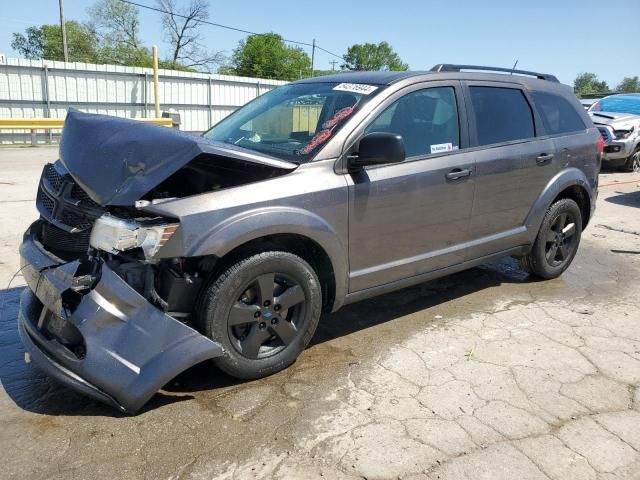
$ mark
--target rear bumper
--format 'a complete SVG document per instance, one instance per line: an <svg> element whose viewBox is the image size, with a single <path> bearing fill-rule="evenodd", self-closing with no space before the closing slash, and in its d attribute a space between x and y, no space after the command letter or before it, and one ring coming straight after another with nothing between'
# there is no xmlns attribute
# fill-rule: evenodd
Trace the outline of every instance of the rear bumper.
<svg viewBox="0 0 640 480"><path fill-rule="evenodd" d="M63 307L63 293L73 288L76 271L80 265L78 261L65 263L45 250L35 239L31 231L27 231L20 249L23 273L28 285L22 295L18 320L20 336L34 364L53 378L84 394L113 406L124 412L135 413L153 396L155 392L179 373L197 363L224 354L221 346L153 306L133 289L106 265L101 265L100 280L81 300L71 313ZM69 322L83 343L82 352L73 351L49 330L43 327L47 318L53 315L62 320L58 325Z"/></svg>

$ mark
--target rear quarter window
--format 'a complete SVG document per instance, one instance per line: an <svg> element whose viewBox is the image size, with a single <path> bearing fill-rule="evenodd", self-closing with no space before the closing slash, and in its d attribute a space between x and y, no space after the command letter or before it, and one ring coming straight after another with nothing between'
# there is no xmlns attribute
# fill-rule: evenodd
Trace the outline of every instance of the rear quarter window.
<svg viewBox="0 0 640 480"><path fill-rule="evenodd" d="M535 130L532 110L523 92L519 89L514 88L492 87L471 86L470 91L476 126L478 145L486 145L530 138L535 137Z"/></svg>
<svg viewBox="0 0 640 480"><path fill-rule="evenodd" d="M541 117L547 133L552 135L557 134L562 134L581 131L586 128L585 124L580 116L571 103L564 98L558 95L550 93L536 91L531 94L535 105Z"/></svg>

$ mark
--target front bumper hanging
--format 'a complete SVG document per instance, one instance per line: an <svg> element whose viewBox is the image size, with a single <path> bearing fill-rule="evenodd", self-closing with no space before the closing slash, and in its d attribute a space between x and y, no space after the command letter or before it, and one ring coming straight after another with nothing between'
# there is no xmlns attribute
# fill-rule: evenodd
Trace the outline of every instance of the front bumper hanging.
<svg viewBox="0 0 640 480"><path fill-rule="evenodd" d="M75 275L80 265L79 261L65 262L45 250L32 233L33 225L25 234L20 250L23 274L28 286L22 294L18 322L21 339L34 364L51 377L84 394L111 405L124 412L135 413L164 385L182 371L200 362L224 354L221 346L153 306L105 264L101 264L101 274L96 286L83 296L72 313L63 306L62 295L74 286ZM71 329L83 347L74 351L62 342L45 327L50 322L54 330Z"/></svg>

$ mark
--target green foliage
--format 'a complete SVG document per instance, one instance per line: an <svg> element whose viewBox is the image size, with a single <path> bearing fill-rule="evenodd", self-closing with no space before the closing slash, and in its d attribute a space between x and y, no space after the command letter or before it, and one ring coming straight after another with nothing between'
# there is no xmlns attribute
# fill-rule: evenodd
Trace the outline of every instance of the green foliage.
<svg viewBox="0 0 640 480"><path fill-rule="evenodd" d="M131 66L152 67L152 57L149 49L142 45L142 41L139 37L139 11L135 6L124 3L119 0L98 0L87 10L90 18L89 26L96 32L98 59L99 63Z"/></svg>
<svg viewBox="0 0 640 480"><path fill-rule="evenodd" d="M112 45L118 45L119 48L128 47L135 49L140 48L142 43L139 37L139 11L135 6L125 3L119 0L98 0L95 4L88 9L91 25L98 33L101 41L105 42Z"/></svg>
<svg viewBox="0 0 640 480"><path fill-rule="evenodd" d="M402 71L408 70L409 66L401 60L398 54L394 52L392 48L388 43L383 41L376 45L371 43L357 44L351 46L343 57L345 62L341 67L348 70L379 70Z"/></svg>
<svg viewBox="0 0 640 480"><path fill-rule="evenodd" d="M601 93L610 91L609 87L605 81L599 81L597 75L589 72L579 73L574 82L574 91L577 96L581 96L586 94Z"/></svg>
<svg viewBox="0 0 640 480"><path fill-rule="evenodd" d="M39 27L33 26L26 29L25 33L13 33L12 48L28 59L42 59L64 61L61 29L59 25L43 25ZM67 21L65 25L67 40L69 61L76 62L96 63L98 55L96 49L97 40L93 31L85 25L75 21Z"/></svg>
<svg viewBox="0 0 640 480"><path fill-rule="evenodd" d="M616 87L616 91L623 93L640 93L640 79L637 75L633 77L625 77L620 84Z"/></svg>
<svg viewBox="0 0 640 480"><path fill-rule="evenodd" d="M285 44L280 35L272 33L261 35L250 35L244 40L240 41L231 58L231 65L219 68L217 73L244 76L283 80L295 80L309 75L311 64L310 58L305 51L298 47L290 47Z"/></svg>

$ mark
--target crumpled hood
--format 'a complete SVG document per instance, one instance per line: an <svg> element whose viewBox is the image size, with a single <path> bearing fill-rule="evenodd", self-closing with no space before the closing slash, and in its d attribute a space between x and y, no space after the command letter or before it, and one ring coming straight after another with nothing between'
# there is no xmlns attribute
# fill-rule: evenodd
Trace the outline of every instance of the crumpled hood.
<svg viewBox="0 0 640 480"><path fill-rule="evenodd" d="M589 113L595 125L608 125L612 127L616 130L628 130L632 127L640 124L640 116L626 113L622 113L601 111L590 112Z"/></svg>
<svg viewBox="0 0 640 480"><path fill-rule="evenodd" d="M67 115L60 142L60 161L75 180L94 201L103 206L112 205L126 206L130 205L195 158L203 154L226 157L285 170L295 170L297 164L281 160L226 144L211 141L203 137L186 134L175 129L159 126L138 121L104 115L88 114L70 108Z"/></svg>

